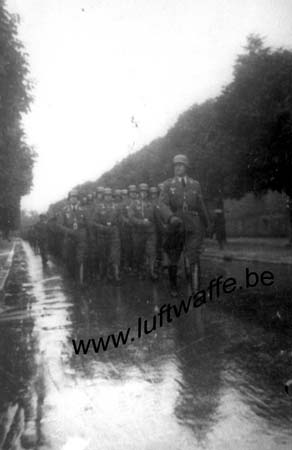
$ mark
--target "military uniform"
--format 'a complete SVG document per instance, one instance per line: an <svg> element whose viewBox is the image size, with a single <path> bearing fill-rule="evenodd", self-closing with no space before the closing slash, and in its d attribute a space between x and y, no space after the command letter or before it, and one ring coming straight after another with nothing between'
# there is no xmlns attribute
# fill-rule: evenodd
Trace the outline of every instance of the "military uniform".
<svg viewBox="0 0 292 450"><path fill-rule="evenodd" d="M104 254L105 248L103 240L103 231L99 230L95 222L96 212L99 207L103 202L104 198L104 187L100 186L96 190L96 198L94 204L94 213L93 217L94 225L94 231L95 249L94 253L95 257L95 266L97 270L96 276L99 281L102 276L103 264L105 256Z"/></svg>
<svg viewBox="0 0 292 450"><path fill-rule="evenodd" d="M120 227L121 249L121 267L126 271L133 269L133 255L132 232L132 228L131 223L129 217L129 210L132 200L125 195L123 199L119 205L120 211ZM127 190L124 191L128 192Z"/></svg>
<svg viewBox="0 0 292 450"><path fill-rule="evenodd" d="M155 207L149 199L144 199L140 198L131 202L129 209L129 217L133 227L134 260L136 266L140 272L143 270L144 257L146 256L150 274L153 279L157 278L154 269L156 254L156 243L157 241L155 219ZM148 190L148 186L144 183L140 185L140 189Z"/></svg>
<svg viewBox="0 0 292 450"><path fill-rule="evenodd" d="M207 212L203 199L199 182L184 174L182 177L176 176L165 181L162 188L159 201L161 214L165 223L168 225L168 234L164 246L170 261L169 272L169 276L172 288L172 293L176 296L176 287L177 265L183 250L186 260L185 268L189 268L189 273L191 280L192 287L194 290L194 280L193 276L196 264L199 265L205 227L208 227L209 223ZM188 166L188 159L183 155L178 155L173 158L174 165Z"/></svg>
<svg viewBox="0 0 292 450"><path fill-rule="evenodd" d="M94 225L95 207L92 194L88 194L87 199L87 203L85 207L83 207L87 225L87 242L86 249L87 247L86 257L88 272L92 278L96 273L96 269L95 265L97 248L96 247L96 230Z"/></svg>
<svg viewBox="0 0 292 450"><path fill-rule="evenodd" d="M163 244L165 239L167 228L166 224L164 222L161 214L159 200L158 196L156 197L152 197L151 201L153 205L154 209L154 213L156 229L157 242L156 245L156 255L158 266L163 269L164 266L168 266L166 261L167 259L165 252L163 248ZM153 187L154 188L150 188L150 192L155 190L158 195L158 189Z"/></svg>
<svg viewBox="0 0 292 450"><path fill-rule="evenodd" d="M67 205L63 210L61 217L61 227L64 232L63 253L64 260L72 272L76 268L71 266L74 261L79 265L83 265L86 254L87 246L87 224L84 210L78 203L75 205Z"/></svg>
<svg viewBox="0 0 292 450"><path fill-rule="evenodd" d="M165 223L169 223L169 219L173 216L180 218L182 222L182 226L181 230L184 234L184 248L185 254L191 264L196 262L201 251L204 233L204 227L208 227L208 218L205 206L202 197L200 186L198 182L187 176L182 179L175 177L165 181L160 197L160 210ZM172 252L171 259L173 263L177 263L180 256L180 246L178 246L175 252Z"/></svg>
<svg viewBox="0 0 292 450"><path fill-rule="evenodd" d="M115 280L119 282L120 257L121 245L120 245L119 222L119 207L112 200L108 201L103 200L96 208L94 221L96 226L103 257L102 264L107 270L108 276L111 268L113 269ZM110 195L105 188L105 195Z"/></svg>

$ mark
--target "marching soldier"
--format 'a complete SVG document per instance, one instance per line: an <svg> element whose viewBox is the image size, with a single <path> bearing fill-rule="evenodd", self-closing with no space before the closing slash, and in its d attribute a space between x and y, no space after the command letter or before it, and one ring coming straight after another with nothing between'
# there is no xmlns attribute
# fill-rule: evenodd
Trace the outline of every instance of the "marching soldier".
<svg viewBox="0 0 292 450"><path fill-rule="evenodd" d="M157 275L155 272L156 246L156 232L154 206L148 198L149 186L145 183L139 184L140 198L132 202L129 208L129 217L133 226L134 259L138 269L140 277L142 276L144 257L146 254L148 268L149 268L150 275L152 280L157 280Z"/></svg>
<svg viewBox="0 0 292 450"><path fill-rule="evenodd" d="M128 195L128 189L122 189L121 192L122 200L120 204L120 227L121 249L121 266L126 272L132 270L132 251L131 230L131 226L129 216L129 208L131 201Z"/></svg>
<svg viewBox="0 0 292 450"><path fill-rule="evenodd" d="M84 210L81 207L78 200L78 193L76 190L72 190L69 194L68 199L68 204L64 209L62 213L60 226L65 235L64 240L64 258L69 267L72 263L72 261L77 263L79 270L79 279L81 284L83 284L84 278L84 262L86 251L87 224ZM76 272L73 267L71 266L72 273Z"/></svg>
<svg viewBox="0 0 292 450"><path fill-rule="evenodd" d="M88 198L86 194L83 194L81 197L80 205L85 209L86 209L88 202Z"/></svg>
<svg viewBox="0 0 292 450"><path fill-rule="evenodd" d="M134 255L134 249L133 230L133 226L132 222L128 219L128 223L127 227L129 232L128 239L128 243L129 247L128 249L129 267L133 274L137 273L137 267L135 266ZM127 217L129 218L129 206L137 199L138 195L137 189L136 185L132 184L134 185L129 185L128 189L128 193L129 199L127 207Z"/></svg>
<svg viewBox="0 0 292 450"><path fill-rule="evenodd" d="M149 195L150 199L151 200L153 204L158 203L158 188L156 187L150 187L149 191Z"/></svg>
<svg viewBox="0 0 292 450"><path fill-rule="evenodd" d="M154 207L154 213L156 228L156 234L157 238L156 245L156 252L158 267L163 271L163 267L166 263L165 261L166 257L165 253L163 249L163 240L165 235L166 227L161 216L159 201L159 193L160 189L156 187L151 187L149 190L150 195L150 199Z"/></svg>
<svg viewBox="0 0 292 450"><path fill-rule="evenodd" d="M115 189L114 191L114 195L113 196L114 200L117 204L121 202L122 200L122 196L121 191L123 190L119 189Z"/></svg>
<svg viewBox="0 0 292 450"><path fill-rule="evenodd" d="M104 187L100 186L98 188L97 186L96 193L96 203L98 204L102 202L104 197Z"/></svg>
<svg viewBox="0 0 292 450"><path fill-rule="evenodd" d="M96 273L97 280L100 280L102 277L103 253L104 249L103 236L102 232L97 229L96 225L94 225L95 249L96 249L95 254L95 266L97 269L97 275ZM96 198L94 204L94 220L95 222L95 217L96 211L102 203L104 199L104 192L105 188L103 186L99 186L96 190Z"/></svg>
<svg viewBox="0 0 292 450"><path fill-rule="evenodd" d="M92 193L87 193L87 201L84 207L84 212L87 224L87 265L89 274L92 278L95 274L96 270L95 265L97 248L96 239L96 230L94 225L95 207L94 199Z"/></svg>
<svg viewBox="0 0 292 450"><path fill-rule="evenodd" d="M128 190L130 199L132 200L136 200L138 196L137 189L136 185L129 185Z"/></svg>
<svg viewBox="0 0 292 450"><path fill-rule="evenodd" d="M193 292L196 288L196 279L204 233L204 228L210 227L206 208L203 200L199 182L191 178L187 174L187 169L189 165L186 155L176 155L173 160L174 168L174 178L169 179L164 182L160 196L160 210L163 218L168 227L169 232L168 237L165 243L165 249L168 255L170 261L169 272L169 276L171 291L171 295L177 296L177 266L183 249L184 251L186 267L189 267L189 274L191 281L191 285Z"/></svg>
<svg viewBox="0 0 292 450"><path fill-rule="evenodd" d="M106 268L108 278L111 278L111 268L113 271L114 278L116 282L120 282L120 245L119 222L119 206L113 202L112 195L112 188L104 188L104 201L97 206L95 216L95 223L98 233L102 259L101 262L102 269Z"/></svg>

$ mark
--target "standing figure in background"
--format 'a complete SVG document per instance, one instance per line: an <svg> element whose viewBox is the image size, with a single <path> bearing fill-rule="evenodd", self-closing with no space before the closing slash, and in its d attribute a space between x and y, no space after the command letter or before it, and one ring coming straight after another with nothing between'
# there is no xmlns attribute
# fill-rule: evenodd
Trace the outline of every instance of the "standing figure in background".
<svg viewBox="0 0 292 450"><path fill-rule="evenodd" d="M225 221L224 212L223 208L216 208L214 211L215 215L214 220L214 229L215 237L218 243L220 249L222 250L224 249L224 245L226 242Z"/></svg>
<svg viewBox="0 0 292 450"><path fill-rule="evenodd" d="M40 214L39 216L39 220L35 225L34 230L35 228L35 234L37 243L42 261L43 265L46 265L48 260L48 228L47 215L45 214Z"/></svg>

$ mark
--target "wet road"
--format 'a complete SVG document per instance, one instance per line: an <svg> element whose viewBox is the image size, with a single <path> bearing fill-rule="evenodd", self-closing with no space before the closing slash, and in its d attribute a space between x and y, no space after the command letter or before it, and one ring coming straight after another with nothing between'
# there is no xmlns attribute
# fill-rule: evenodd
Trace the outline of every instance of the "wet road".
<svg viewBox="0 0 292 450"><path fill-rule="evenodd" d="M167 295L165 281L155 285L147 282L128 279L119 287L103 284L83 290L66 278L62 270L51 262L44 270L39 256L35 256L27 243L18 243L13 268L0 315L0 446L3 450L26 449L80 450L151 449L292 449L292 398L284 392L283 382L292 377L292 356L291 335L276 327L265 327L249 314L226 311L217 303L198 308L149 334L117 348L110 348L105 352L76 355L73 350L72 339L105 337L120 330L136 327L138 316L150 320L163 303L174 303ZM245 263L204 262L205 281L217 273L241 278ZM279 297L290 283L291 268L249 265L251 270L273 270L278 283L268 291ZM250 295L257 297L263 293L255 288Z"/></svg>

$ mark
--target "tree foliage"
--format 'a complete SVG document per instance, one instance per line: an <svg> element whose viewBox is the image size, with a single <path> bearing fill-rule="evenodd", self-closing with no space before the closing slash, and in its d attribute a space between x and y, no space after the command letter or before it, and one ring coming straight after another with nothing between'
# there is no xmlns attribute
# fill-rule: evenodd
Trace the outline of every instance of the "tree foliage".
<svg viewBox="0 0 292 450"><path fill-rule="evenodd" d="M20 198L28 193L32 184L32 169L35 154L25 141L25 136L21 121L23 114L27 112L31 101L31 86L28 80L29 70L27 62L27 57L22 46L17 37L17 19L6 11L4 0L0 0L0 228L16 226L19 218Z"/></svg>
<svg viewBox="0 0 292 450"><path fill-rule="evenodd" d="M237 170L238 183L242 192L251 191L258 193L263 192L269 189L284 192L291 196L292 192L291 176L292 158L292 52L281 48L273 51L269 47L265 47L262 40L257 36L250 36L244 54L238 56L234 70L234 79L224 90L222 94L218 99L216 106L220 123L220 129L233 135L237 144L234 148L235 156L239 163Z"/></svg>
<svg viewBox="0 0 292 450"><path fill-rule="evenodd" d="M292 195L291 173L292 163L292 51L285 49L272 49L265 46L263 40L258 35L250 35L247 40L247 44L242 53L236 59L231 83L224 87L218 97L199 105L195 104L181 115L175 124L164 137L155 140L137 152L130 155L98 179L95 185L106 185L114 187L126 187L131 183L147 182L152 185L157 184L172 175L172 159L175 154L182 153L188 155L191 164L190 175L200 180L206 198L210 200L229 198L240 198L248 192L263 193L270 189Z"/></svg>

